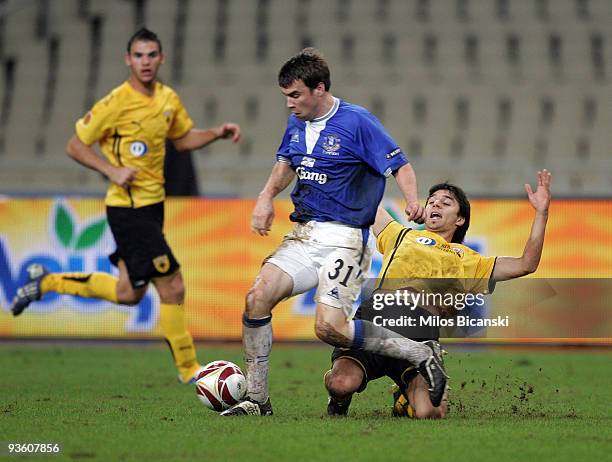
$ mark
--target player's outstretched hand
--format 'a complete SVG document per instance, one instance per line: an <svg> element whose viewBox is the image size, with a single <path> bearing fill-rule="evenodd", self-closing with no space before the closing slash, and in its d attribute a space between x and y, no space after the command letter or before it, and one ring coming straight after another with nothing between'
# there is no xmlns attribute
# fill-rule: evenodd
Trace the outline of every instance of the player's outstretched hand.
<svg viewBox="0 0 612 462"><path fill-rule="evenodd" d="M272 200L262 196L259 196L252 214L251 223L251 230L261 236L267 236L271 228L272 223L274 219L274 210Z"/></svg>
<svg viewBox="0 0 612 462"><path fill-rule="evenodd" d="M217 128L219 138L226 139L231 138L232 142L236 143L240 140L241 134L241 130L239 125L234 123L225 123Z"/></svg>
<svg viewBox="0 0 612 462"><path fill-rule="evenodd" d="M530 184L525 184L525 189L528 195L529 201L536 211L537 212L546 213L548 210L551 198L550 188L551 182L551 173L546 169L537 172L537 187L534 193Z"/></svg>
<svg viewBox="0 0 612 462"><path fill-rule="evenodd" d="M409 220L419 224L423 224L425 217L425 210L423 206L417 202L412 202L407 205L405 211Z"/></svg>
<svg viewBox="0 0 612 462"><path fill-rule="evenodd" d="M124 188L129 187L134 180L135 176L138 171L137 169L129 167L114 167L108 174L110 181Z"/></svg>

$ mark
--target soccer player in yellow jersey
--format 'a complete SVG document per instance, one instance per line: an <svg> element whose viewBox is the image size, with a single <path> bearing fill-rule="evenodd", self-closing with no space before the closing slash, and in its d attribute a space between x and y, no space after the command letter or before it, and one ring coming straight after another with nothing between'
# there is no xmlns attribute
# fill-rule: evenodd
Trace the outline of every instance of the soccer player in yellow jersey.
<svg viewBox="0 0 612 462"><path fill-rule="evenodd" d="M551 174L546 170L537 173L537 188L534 192L528 183L525 187L529 201L535 212L530 234L521 257L484 257L462 244L470 222L470 204L463 190L456 186L446 183L435 185L430 189L425 210L425 230L421 231L409 229L396 222L384 209L379 208L372 231L377 236L377 248L384 256L383 265L377 282L382 290L400 288L392 287L401 281L434 278L463 281L465 293L484 292L488 284L520 277L536 271L541 257L550 200ZM418 369L408 361L391 358L354 348L347 349L337 348L332 353L332 369L325 374L325 384L330 396L328 406L328 415L346 415L353 393L363 391L369 382L386 375L394 380L397 386L393 411L394 415L405 415L416 418L443 418L447 410L446 395L438 407L431 404L429 385ZM427 341L435 351L438 360L442 364L436 329Z"/></svg>
<svg viewBox="0 0 612 462"><path fill-rule="evenodd" d="M135 305L142 299L151 281L160 296L160 322L163 333L171 349L181 382L191 382L199 367L192 338L186 329L184 310L185 289L180 267L164 237L163 231L165 191L163 170L166 138L171 139L178 151L198 149L219 139L230 139L237 143L240 138L240 127L232 122L205 130L193 128L193 123L177 94L158 80L158 71L164 60L161 42L155 33L143 27L129 39L124 63L131 69L129 79L97 102L89 112L76 122L76 133L68 142L67 153L75 161L106 176L110 183L106 196L107 218L117 245L116 252L109 257L119 271L118 277L105 273L49 273L39 264L28 267L29 281L17 291L11 310L16 317L33 301L39 299L44 293L51 292L103 299L120 304ZM97 142L105 157L98 156L92 147Z"/></svg>

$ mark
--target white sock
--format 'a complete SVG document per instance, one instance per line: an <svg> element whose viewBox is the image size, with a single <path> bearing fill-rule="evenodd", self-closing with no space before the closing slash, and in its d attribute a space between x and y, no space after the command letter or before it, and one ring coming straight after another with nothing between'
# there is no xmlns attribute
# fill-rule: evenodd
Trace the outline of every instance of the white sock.
<svg viewBox="0 0 612 462"><path fill-rule="evenodd" d="M413 365L417 366L423 361L428 359L432 353L430 348L424 344L404 337L386 328L376 325L369 321L361 320L350 321L353 325L353 346L370 352L398 359L409 360Z"/></svg>
<svg viewBox="0 0 612 462"><path fill-rule="evenodd" d="M259 319L250 319L243 316L243 344L244 348L247 377L247 395L251 398L261 403L265 402L269 395L268 388L269 356L272 346L272 333L271 316Z"/></svg>

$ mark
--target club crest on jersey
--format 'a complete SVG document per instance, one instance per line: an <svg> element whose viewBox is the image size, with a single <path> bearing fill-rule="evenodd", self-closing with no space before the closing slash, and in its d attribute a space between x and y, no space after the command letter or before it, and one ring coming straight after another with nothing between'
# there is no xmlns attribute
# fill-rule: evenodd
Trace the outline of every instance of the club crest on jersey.
<svg viewBox="0 0 612 462"><path fill-rule="evenodd" d="M135 157L141 157L145 155L148 151L148 147L147 144L141 141L136 141L132 142L129 149L130 149L130 153Z"/></svg>
<svg viewBox="0 0 612 462"><path fill-rule="evenodd" d="M164 111L163 115L167 123L169 126L172 120L173 111L171 110L168 110Z"/></svg>
<svg viewBox="0 0 612 462"><path fill-rule="evenodd" d="M324 135L323 145L322 146L323 150L326 154L333 155L340 155L337 151L341 148L340 142L340 138L335 134Z"/></svg>
<svg viewBox="0 0 612 462"><path fill-rule="evenodd" d="M152 262L156 270L160 273L165 273L169 270L170 266L170 263L168 255L164 254L154 258Z"/></svg>
<svg viewBox="0 0 612 462"><path fill-rule="evenodd" d="M418 237L416 240L417 243L428 246L433 246L437 243L436 242L434 239L427 237L421 236L423 237Z"/></svg>
<svg viewBox="0 0 612 462"><path fill-rule="evenodd" d="M316 160L313 158L305 156L302 160L300 164L306 167L314 167L315 163Z"/></svg>
<svg viewBox="0 0 612 462"><path fill-rule="evenodd" d="M297 130L293 132L290 139L290 143L299 143L300 140L299 131Z"/></svg>
<svg viewBox="0 0 612 462"><path fill-rule="evenodd" d="M463 258L464 254L464 249L457 247L452 247L452 251L457 254L460 258Z"/></svg>

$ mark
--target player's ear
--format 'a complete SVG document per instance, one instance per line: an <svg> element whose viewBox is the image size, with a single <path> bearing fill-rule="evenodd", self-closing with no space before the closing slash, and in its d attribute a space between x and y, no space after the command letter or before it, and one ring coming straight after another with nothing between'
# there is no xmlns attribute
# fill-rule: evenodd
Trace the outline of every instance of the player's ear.
<svg viewBox="0 0 612 462"><path fill-rule="evenodd" d="M323 82L319 82L317 86L314 91L316 96L322 96L325 92L325 85Z"/></svg>
<svg viewBox="0 0 612 462"><path fill-rule="evenodd" d="M459 215L455 223L457 227L458 227L462 226L465 222L465 218Z"/></svg>
<svg viewBox="0 0 612 462"><path fill-rule="evenodd" d="M164 53L160 53L160 64L164 64L165 60L165 55Z"/></svg>
<svg viewBox="0 0 612 462"><path fill-rule="evenodd" d="M127 66L130 66L131 64L131 60L129 52L126 52L124 55L124 61Z"/></svg>

